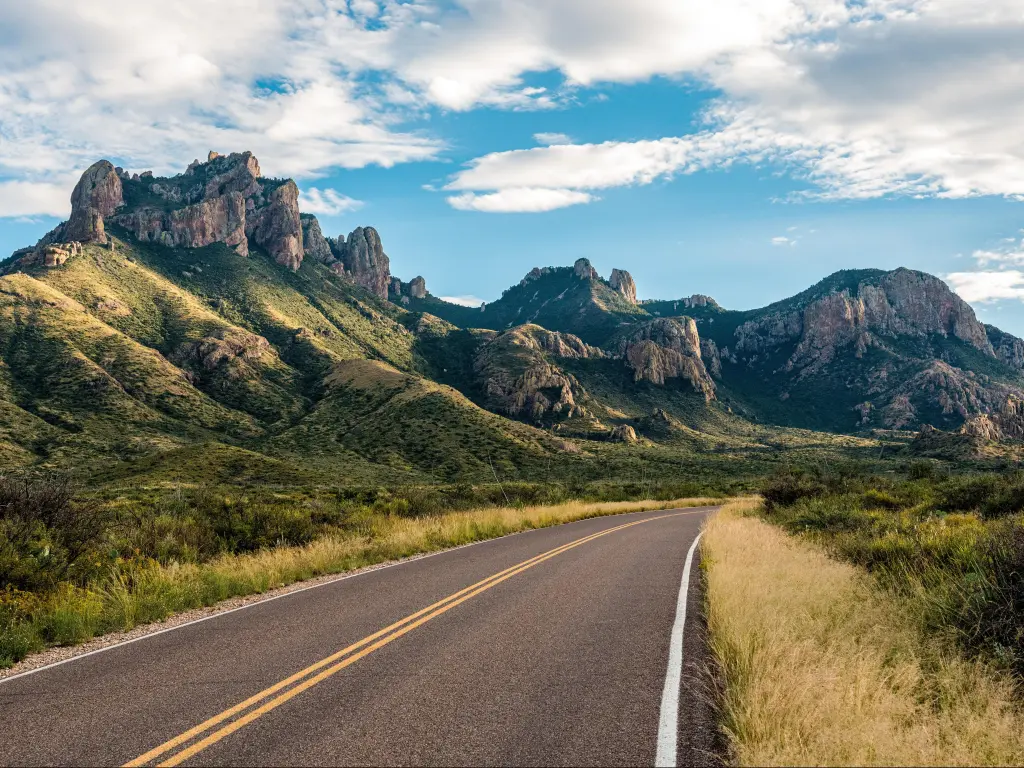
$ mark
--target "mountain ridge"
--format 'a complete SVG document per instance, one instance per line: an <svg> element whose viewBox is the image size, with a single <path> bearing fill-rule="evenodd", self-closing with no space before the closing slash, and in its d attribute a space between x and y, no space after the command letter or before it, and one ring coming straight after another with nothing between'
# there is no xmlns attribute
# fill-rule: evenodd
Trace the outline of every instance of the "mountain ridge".
<svg viewBox="0 0 1024 768"><path fill-rule="evenodd" d="M393 275L378 231L360 226L346 237L325 237L315 216L299 213L295 182L261 177L257 159L247 152L207 158L174 177L131 174L103 160L87 169L72 195L72 215L32 247L18 250L0 267L0 456L18 466L77 466L84 471L110 463L160 466L153 460L198 445L224 446L206 453L234 467L238 456L266 456L278 477L290 465L303 477L461 478L549 469L552 462L597 474L608 461L690 461L694 452L734 443L755 448L769 431L814 429L837 433L921 429L928 425L998 441L1024 436L1024 341L978 321L973 310L936 277L911 270L843 270L787 299L753 310L733 311L700 294L673 300L637 302L633 277L619 266L604 280L586 258L564 267L535 268L494 302L474 309L432 296L422 275L405 282Z"/></svg>

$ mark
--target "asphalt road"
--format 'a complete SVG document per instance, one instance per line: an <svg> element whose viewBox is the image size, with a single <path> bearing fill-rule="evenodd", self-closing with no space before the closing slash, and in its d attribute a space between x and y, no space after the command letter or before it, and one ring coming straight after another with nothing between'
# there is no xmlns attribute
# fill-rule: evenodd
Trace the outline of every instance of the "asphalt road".
<svg viewBox="0 0 1024 768"><path fill-rule="evenodd" d="M0 765L118 765L134 761L197 765L654 765L670 647L686 556L709 508L605 517L511 536L358 575L0 682ZM714 720L707 702L699 572L695 565L690 573L679 701L677 763L681 765L717 764Z"/></svg>

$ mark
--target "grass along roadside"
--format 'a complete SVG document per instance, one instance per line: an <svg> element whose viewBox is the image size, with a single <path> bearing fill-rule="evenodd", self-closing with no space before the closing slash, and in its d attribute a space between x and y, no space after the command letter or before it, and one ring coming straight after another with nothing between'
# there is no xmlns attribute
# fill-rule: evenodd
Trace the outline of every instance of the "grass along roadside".
<svg viewBox="0 0 1024 768"><path fill-rule="evenodd" d="M111 569L109 577L83 588L66 582L45 596L15 591L0 592L0 668L9 667L31 653L49 646L78 644L109 632L124 631L192 609L206 607L231 598L252 595L320 576L341 573L368 566L523 531L596 517L641 511L700 506L718 501L710 498L592 503L573 501L557 505L481 509L414 518L369 513L352 531L326 536L302 546L280 546L246 554L224 555L205 563L161 565L151 560L128 568Z"/></svg>
<svg viewBox="0 0 1024 768"><path fill-rule="evenodd" d="M758 510L758 501L729 504L707 524L702 551L707 584L708 616L711 650L722 672L721 711L723 726L739 765L967 765L1024 763L1024 715L1014 700L1011 684L980 661L966 661L948 645L923 635L910 607L879 588L867 573L853 565L832 560L816 545L796 538L748 513Z"/></svg>

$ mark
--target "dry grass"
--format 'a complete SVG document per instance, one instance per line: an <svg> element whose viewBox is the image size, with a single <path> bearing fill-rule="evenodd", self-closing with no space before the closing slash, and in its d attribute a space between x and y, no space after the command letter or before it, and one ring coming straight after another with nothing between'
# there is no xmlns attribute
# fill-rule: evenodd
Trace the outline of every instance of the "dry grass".
<svg viewBox="0 0 1024 768"><path fill-rule="evenodd" d="M707 526L703 552L708 584L708 615L712 651L723 671L722 721L739 765L967 765L1024 763L1024 717L1014 701L1011 685L980 663L967 662L951 650L920 635L911 609L879 590L864 571L829 558L821 551L746 513L755 510L757 502L727 505Z"/></svg>
<svg viewBox="0 0 1024 768"><path fill-rule="evenodd" d="M304 580L510 534L593 517L716 503L715 499L695 498L660 501L586 503L575 501L553 506L484 509L412 518L369 513L347 533L320 539L304 546L281 546L244 555L226 555L206 563L163 566L151 561L112 571L108 578L86 589L66 584L45 598L24 593L13 598L27 604L15 606L28 620L6 621L0 609L0 666L10 666L29 653L49 645L74 645L111 631L123 631L191 609L208 606L230 598L256 594Z"/></svg>

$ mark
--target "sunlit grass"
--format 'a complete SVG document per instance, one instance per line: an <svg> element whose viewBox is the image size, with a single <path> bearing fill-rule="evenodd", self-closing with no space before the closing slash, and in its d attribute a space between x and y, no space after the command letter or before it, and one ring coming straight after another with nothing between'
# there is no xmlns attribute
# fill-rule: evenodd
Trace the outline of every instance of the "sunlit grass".
<svg viewBox="0 0 1024 768"><path fill-rule="evenodd" d="M967 662L948 646L922 635L911 607L882 591L867 573L851 565L833 560L814 544L797 539L751 515L757 503L728 506L708 523L703 547L711 647L722 674L721 708L723 726L740 765L941 765L1018 764L1024 763L1024 718L1014 700L1011 685L980 662Z"/></svg>

